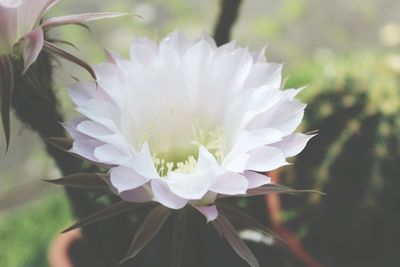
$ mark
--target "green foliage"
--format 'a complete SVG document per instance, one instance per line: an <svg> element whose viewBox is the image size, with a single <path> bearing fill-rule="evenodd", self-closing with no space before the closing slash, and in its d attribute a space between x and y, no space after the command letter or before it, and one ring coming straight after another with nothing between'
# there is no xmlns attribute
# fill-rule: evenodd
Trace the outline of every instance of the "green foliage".
<svg viewBox="0 0 400 267"><path fill-rule="evenodd" d="M299 68L291 76L287 86L296 87L311 84L299 95L308 104L303 125L304 131L319 130L319 135L315 137L296 160L294 168L284 174L285 183L300 189L316 189L328 194L325 198L315 194L304 196L304 200L286 200L284 208L298 211L297 215L289 219L288 224L291 228L304 236L303 242L329 266L399 266L400 258L397 252L390 248L398 246L400 215L397 210L400 199L400 179L399 175L400 153L400 76L396 68L388 64L387 56L380 54L356 54L351 56L330 61L312 63Z"/></svg>
<svg viewBox="0 0 400 267"><path fill-rule="evenodd" d="M318 125L332 119L331 128L336 127L344 123L326 149L326 152L321 162L310 173L315 180L315 189L322 190L330 177L330 169L338 157L342 156L344 149L353 138L362 138L360 132L368 121L375 120L374 127L366 129L374 135L372 142L368 144L371 158L371 169L369 177L364 178L370 181L369 189L371 193L381 189L383 183L381 170L383 161L389 157L394 157L400 152L392 147L399 144L400 134L400 75L385 61L386 57L379 55L360 54L330 62L311 64L299 73L292 76L291 83L303 84L307 79L311 85L300 95L306 103L311 103L304 121L304 127L308 130L318 129ZM334 116L341 112L347 113L335 122ZM373 196L367 193L366 201L373 200ZM368 202L364 204L374 204ZM316 195L312 197L320 197Z"/></svg>
<svg viewBox="0 0 400 267"><path fill-rule="evenodd" d="M48 266L47 259L47 252L51 239L58 234L62 227L71 222L71 218L69 208L64 196L59 194L36 201L18 209L4 214L0 214L0 245L1 249L0 258L0 266L15 267L19 267Z"/></svg>

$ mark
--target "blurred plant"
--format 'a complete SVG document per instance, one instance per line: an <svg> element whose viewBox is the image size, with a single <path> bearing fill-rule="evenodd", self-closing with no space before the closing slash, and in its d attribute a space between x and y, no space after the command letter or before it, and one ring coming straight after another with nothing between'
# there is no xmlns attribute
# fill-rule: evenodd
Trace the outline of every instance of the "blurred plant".
<svg viewBox="0 0 400 267"><path fill-rule="evenodd" d="M289 84L298 86L305 83L311 84L300 96L310 103L304 125L305 130L318 129L320 133L297 160L292 171L283 173L282 177L287 183L297 187L309 186L327 193L328 197L322 200L319 196L313 195L308 199L309 205L304 207L288 200L283 203L286 211L283 216L290 227L304 237L305 244L327 264L333 266L399 266L400 258L392 247L398 247L400 236L398 228L400 221L397 205L400 201L400 181L398 174L400 159L400 78L396 69L388 63L384 54L374 55L363 53L332 61L313 63L300 68L302 72L295 72L291 77Z"/></svg>
<svg viewBox="0 0 400 267"><path fill-rule="evenodd" d="M58 0L0 0L0 7L0 94L1 118L6 140L6 150L8 148L10 137L10 110L12 97L14 86L14 66L23 75L30 80L39 91L41 86L37 83L37 79L28 71L30 67L37 59L41 51L44 50L49 53L66 59L84 68L96 79L95 75L89 64L73 55L55 44L60 43L74 45L67 41L47 38L44 32L56 27L73 24L82 25L86 27L83 23L90 21L124 15L119 13L93 13L65 16L48 19L44 19L45 13L60 1Z"/></svg>

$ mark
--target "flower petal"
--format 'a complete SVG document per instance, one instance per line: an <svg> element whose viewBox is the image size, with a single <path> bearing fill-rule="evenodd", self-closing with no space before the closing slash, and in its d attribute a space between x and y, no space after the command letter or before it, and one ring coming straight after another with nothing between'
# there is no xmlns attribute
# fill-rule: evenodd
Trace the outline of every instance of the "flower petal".
<svg viewBox="0 0 400 267"><path fill-rule="evenodd" d="M152 196L147 190L142 187L139 187L134 189L121 192L119 195L123 200L130 202L139 203L143 203L148 202L152 200Z"/></svg>
<svg viewBox="0 0 400 267"><path fill-rule="evenodd" d="M115 167L111 168L110 179L112 185L117 189L119 193L137 188L141 186L149 181L149 179L140 175L136 172L133 169L121 166L117 166L119 167Z"/></svg>
<svg viewBox="0 0 400 267"><path fill-rule="evenodd" d="M4 56L6 54L10 54L12 51L13 45L17 42L18 38L17 33L17 20L18 16L17 11L17 7L9 7L0 5L0 26L1 24L0 31L0 56Z"/></svg>
<svg viewBox="0 0 400 267"><path fill-rule="evenodd" d="M158 202L165 206L170 208L173 209L178 209L182 208L187 204L188 200L184 199L173 194L166 183L161 179L155 179L151 181L151 186L153 194L153 200Z"/></svg>
<svg viewBox="0 0 400 267"><path fill-rule="evenodd" d="M26 35L25 35L21 43L23 51L24 64L24 68L23 73L25 73L31 65L37 58L43 47L44 41L44 34L42 29L41 28L37 28Z"/></svg>
<svg viewBox="0 0 400 267"><path fill-rule="evenodd" d="M288 97L288 94L284 94L282 99L276 105L264 112L254 118L246 127L248 129L254 129L267 127L274 128L282 132L282 135L285 136L291 134L298 126L303 118L304 112L306 105L295 99Z"/></svg>
<svg viewBox="0 0 400 267"><path fill-rule="evenodd" d="M215 220L218 216L218 211L215 205L211 205L213 206L203 206L197 207L199 206L194 206L194 208L195 208L206 217L208 223L209 222Z"/></svg>
<svg viewBox="0 0 400 267"><path fill-rule="evenodd" d="M244 175L247 179L249 183L248 189L255 188L264 185L268 183L271 183L271 178L267 176L266 175L251 171L246 171L245 170Z"/></svg>
<svg viewBox="0 0 400 267"><path fill-rule="evenodd" d="M245 84L244 88L255 88L259 87L263 85L268 85L278 89L280 88L281 80L282 65L273 63L257 63L252 66L250 73L247 78Z"/></svg>
<svg viewBox="0 0 400 267"><path fill-rule="evenodd" d="M307 135L300 133L294 133L288 136L287 136L282 140L273 144L270 145L281 150L285 156L286 157L290 157L294 156L298 154L303 150L307 143L311 138L315 136L316 135Z"/></svg>
<svg viewBox="0 0 400 267"><path fill-rule="evenodd" d="M247 163L246 168L249 170L260 172L264 172L273 170L282 166L287 165L284 154L278 149L271 147L266 146L255 149L249 153L250 157Z"/></svg>
<svg viewBox="0 0 400 267"><path fill-rule="evenodd" d="M209 186L210 182L210 178L213 174L209 171L202 171L204 172L193 174L184 174L175 172L171 172L168 176L166 180L169 187L172 192L178 196L187 199L200 199L207 193Z"/></svg>
<svg viewBox="0 0 400 267"><path fill-rule="evenodd" d="M70 150L70 152L77 154L91 161L98 162L98 159L94 156L94 152L96 148L104 144L98 140L92 139L75 139L73 143L73 147Z"/></svg>
<svg viewBox="0 0 400 267"><path fill-rule="evenodd" d="M38 26L39 22L43 16L45 12L46 12L58 2L57 0L23 0L18 7L18 20L16 24L17 28L17 33L18 39L21 38Z"/></svg>
<svg viewBox="0 0 400 267"><path fill-rule="evenodd" d="M246 178L242 175L237 173L231 172L227 172L225 173L220 175L216 177L215 182L210 186L210 190L219 193L229 195L244 194L248 188L249 184Z"/></svg>
<svg viewBox="0 0 400 267"><path fill-rule="evenodd" d="M130 50L130 57L132 61L133 62L137 62L141 64L147 64L151 62L153 58L154 59L158 52L158 48L156 44L148 39L146 38L135 38L131 45Z"/></svg>
<svg viewBox="0 0 400 267"><path fill-rule="evenodd" d="M127 165L133 168L138 173L143 176L150 178L158 178L160 177L155 167L154 166L150 151L148 144L149 143L145 143L142 147L139 153L137 153L132 156L132 160L127 163Z"/></svg>
<svg viewBox="0 0 400 267"><path fill-rule="evenodd" d="M116 165L120 163L125 161L127 155L122 152L115 147L115 146L109 144L105 144L98 147L94 150L94 156L96 157L97 161L102 162L108 164Z"/></svg>

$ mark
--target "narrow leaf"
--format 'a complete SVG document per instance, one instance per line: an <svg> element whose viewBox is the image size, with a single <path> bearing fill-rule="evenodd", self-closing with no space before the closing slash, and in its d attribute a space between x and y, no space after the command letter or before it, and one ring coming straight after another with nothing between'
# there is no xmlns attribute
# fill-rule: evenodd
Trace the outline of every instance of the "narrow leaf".
<svg viewBox="0 0 400 267"><path fill-rule="evenodd" d="M51 43L57 44L56 43L67 45L77 50L78 50L78 47L72 43L65 40L54 38L50 38L52 39L48 39L46 40L50 42Z"/></svg>
<svg viewBox="0 0 400 267"><path fill-rule="evenodd" d="M10 111L12 98L12 94L14 87L14 80L13 67L11 59L7 56L0 56L0 103L2 124L6 142L6 153L9 147L10 137Z"/></svg>
<svg viewBox="0 0 400 267"><path fill-rule="evenodd" d="M44 11L42 12L40 17L41 17L48 11L53 7L58 4L61 0L49 0L47 1L48 3L44 6L46 7L42 10Z"/></svg>
<svg viewBox="0 0 400 267"><path fill-rule="evenodd" d="M276 233L271 229L259 222L255 219L246 213L246 212L239 208L231 205L225 204L219 204L218 207L219 210L222 215L232 220L234 220L243 225L247 227L256 229L268 236L270 236L281 241L284 243L286 242Z"/></svg>
<svg viewBox="0 0 400 267"><path fill-rule="evenodd" d="M71 15L47 19L47 20L43 22L41 26L44 28L52 28L65 25L72 24L76 24L88 22L102 19L119 17L129 15L128 13L107 12L104 12L100 13L90 13Z"/></svg>
<svg viewBox="0 0 400 267"><path fill-rule="evenodd" d="M69 187L84 188L108 188L108 184L105 181L103 177L104 174L96 173L79 173L70 175L57 179L53 179L51 180L45 179L44 181L55 184Z"/></svg>
<svg viewBox="0 0 400 267"><path fill-rule="evenodd" d="M44 41L44 34L42 28L39 27L32 31L26 35L24 37L21 42L21 46L23 51L24 66L23 73L24 74L38 57L43 47Z"/></svg>
<svg viewBox="0 0 400 267"><path fill-rule="evenodd" d="M185 237L187 220L187 216L185 208L177 211L175 216L173 233L171 249L171 257L172 255L171 262L171 267L180 267L182 263L183 250L184 246Z"/></svg>
<svg viewBox="0 0 400 267"><path fill-rule="evenodd" d="M51 137L46 139L47 142L62 150L66 151L71 149L73 145L73 139L66 137Z"/></svg>
<svg viewBox="0 0 400 267"><path fill-rule="evenodd" d="M245 196L252 196L265 195L273 193L296 194L301 193L316 193L324 195L325 194L318 191L312 190L298 190L279 184L268 184L260 187L247 190L247 191Z"/></svg>
<svg viewBox="0 0 400 267"><path fill-rule="evenodd" d="M61 232L64 233L80 227L82 227L101 221L120 214L131 210L140 206L140 204L122 201L120 201L110 206L96 212L80 220L66 229Z"/></svg>
<svg viewBox="0 0 400 267"><path fill-rule="evenodd" d="M130 246L128 250L127 254L121 262L122 263L136 256L154 237L159 231L163 225L166 221L171 212L171 210L163 206L159 205L153 209L149 213L136 233Z"/></svg>
<svg viewBox="0 0 400 267"><path fill-rule="evenodd" d="M219 229L223 234L223 235L236 253L243 259L249 263L251 267L260 267L258 261L254 255L238 234L236 230L230 222L223 215L219 215L215 221L215 224L217 224Z"/></svg>
<svg viewBox="0 0 400 267"><path fill-rule="evenodd" d="M73 55L67 51L45 40L44 45L44 50L51 54L58 56L59 56L76 64L80 66L89 72L92 77L96 80L96 75L92 67L87 63L81 59Z"/></svg>
<svg viewBox="0 0 400 267"><path fill-rule="evenodd" d="M223 233L223 232L220 226L216 221L217 220L212 221L211 223L214 227L216 231L218 234L218 236L222 238L224 236Z"/></svg>

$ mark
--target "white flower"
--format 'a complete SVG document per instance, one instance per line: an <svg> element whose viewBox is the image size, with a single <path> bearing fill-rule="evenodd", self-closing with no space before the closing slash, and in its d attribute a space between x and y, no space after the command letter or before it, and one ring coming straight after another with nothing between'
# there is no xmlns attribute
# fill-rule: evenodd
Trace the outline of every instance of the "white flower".
<svg viewBox="0 0 400 267"><path fill-rule="evenodd" d="M26 71L29 67L37 58L41 50L47 45L44 39L44 29L48 29L64 25L81 23L104 18L120 16L125 14L111 13L94 13L82 14L59 17L41 21L48 10L60 1L58 0L0 0L0 58L14 54L14 46L20 43L24 62L24 71Z"/></svg>
<svg viewBox="0 0 400 267"><path fill-rule="evenodd" d="M294 99L299 90L281 90L281 65L266 62L264 51L254 55L244 48L239 48L233 42L218 48L210 37L205 36L197 40L191 40L178 32L174 32L162 40L159 45L147 39L136 39L131 47L129 60L122 59L113 54L109 54L110 63L105 63L95 67L98 80L98 88L95 83L80 82L69 90L70 95L77 106L77 110L86 117L65 124L66 128L74 139L71 151L89 160L110 166L110 183L114 192L126 201L137 202L153 200L173 209L179 209L189 204L198 209L211 220L216 218L217 212L213 203L219 194L228 195L244 195L248 189L270 183L270 178L259 173L273 170L287 164L286 159L299 153L312 136L294 132L302 119L305 105Z"/></svg>
<svg viewBox="0 0 400 267"><path fill-rule="evenodd" d="M30 32L39 24L39 20L51 5L57 1L54 0L0 0L0 55L10 53L13 47L19 40Z"/></svg>
<svg viewBox="0 0 400 267"><path fill-rule="evenodd" d="M45 20L43 18L46 12L52 7L60 1L58 0L0 0L0 88L2 92L0 96L2 122L6 140L6 150L8 148L10 137L10 121L9 116L14 83L14 67L15 59L22 59L23 63L22 75L26 73L30 67L37 59L41 51L44 50L49 53L61 57L79 65L84 68L95 78L94 72L86 62L76 57L60 47L56 45L49 40L45 40L44 32L49 29L65 25L74 24L81 24L91 21L106 18L121 16L126 14L109 12L78 14L53 18ZM53 40L53 42L68 42L61 40ZM34 80L32 76L28 80Z"/></svg>

